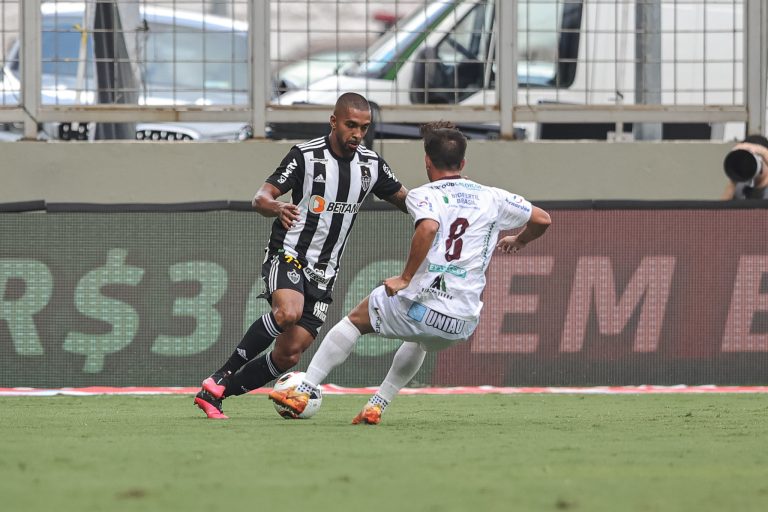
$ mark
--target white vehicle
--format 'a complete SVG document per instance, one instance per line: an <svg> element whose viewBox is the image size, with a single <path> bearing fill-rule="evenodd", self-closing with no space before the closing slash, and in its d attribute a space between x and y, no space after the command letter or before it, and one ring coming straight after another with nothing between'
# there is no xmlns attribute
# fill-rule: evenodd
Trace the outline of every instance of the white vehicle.
<svg viewBox="0 0 768 512"><path fill-rule="evenodd" d="M335 75L318 80L302 90L290 91L279 98L280 103L332 104L340 92L359 91L380 105L439 104L496 105L495 58L497 23L494 0L435 0L420 8L377 41L363 55L365 59L342 66ZM585 0L520 0L518 16L518 104L533 105L550 102L595 105L631 105L636 103L635 3ZM661 34L658 97L644 103L667 105L743 105L743 16L740 2L662 2L660 26ZM605 138L616 124L578 124L526 126L528 138ZM664 138L717 139L743 137L743 125L716 126L705 123L681 123L664 127Z"/></svg>
<svg viewBox="0 0 768 512"><path fill-rule="evenodd" d="M146 6L142 3L139 9L146 26L142 59L142 74L138 102L147 105L192 105L247 104L249 83L248 24L220 17L159 7ZM94 104L96 95L95 61L92 34L85 40L78 28L84 24L85 3L81 2L42 3L42 55L41 100L44 105ZM221 122L188 122L184 123L136 123L136 138L140 140L236 140L249 137L251 130L245 123ZM3 68L2 92L5 96L4 104L20 103L21 44L17 39L10 49ZM92 126L84 123L50 123L41 126L40 138L66 140L88 140ZM20 137L20 129L16 129L16 138ZM81 55L86 57L81 67Z"/></svg>

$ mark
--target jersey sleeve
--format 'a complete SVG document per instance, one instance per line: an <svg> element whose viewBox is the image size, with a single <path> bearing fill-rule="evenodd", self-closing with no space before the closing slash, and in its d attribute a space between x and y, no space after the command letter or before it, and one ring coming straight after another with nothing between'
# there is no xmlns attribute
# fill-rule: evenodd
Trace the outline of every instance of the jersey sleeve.
<svg viewBox="0 0 768 512"><path fill-rule="evenodd" d="M299 181L304 172L304 159L300 149L294 145L283 159L280 164L276 169L265 181L273 185L280 190L282 194L293 188Z"/></svg>
<svg viewBox="0 0 768 512"><path fill-rule="evenodd" d="M386 162L381 158L379 158L378 174L378 178L374 186L372 191L378 198L383 199L391 196L400 190L402 186Z"/></svg>
<svg viewBox="0 0 768 512"><path fill-rule="evenodd" d="M409 191L406 197L406 206L409 213L413 219L414 224L421 220L430 219L437 221L439 224L439 217L437 209L438 205L435 203L436 199L429 189L420 187Z"/></svg>
<svg viewBox="0 0 768 512"><path fill-rule="evenodd" d="M532 207L531 203L521 196L506 191L501 189L494 189L499 213L498 221L500 230L514 229L524 226L530 218L532 213Z"/></svg>

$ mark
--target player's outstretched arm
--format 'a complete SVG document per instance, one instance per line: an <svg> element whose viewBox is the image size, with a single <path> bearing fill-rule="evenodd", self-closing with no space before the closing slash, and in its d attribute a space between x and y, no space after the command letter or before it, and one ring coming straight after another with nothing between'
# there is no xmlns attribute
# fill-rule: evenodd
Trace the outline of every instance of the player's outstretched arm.
<svg viewBox="0 0 768 512"><path fill-rule="evenodd" d="M282 194L278 188L269 183L264 183L255 195L252 201L252 207L265 217L278 217L281 223L285 229L290 229L293 224L301 217L297 206L291 203L277 200Z"/></svg>
<svg viewBox="0 0 768 512"><path fill-rule="evenodd" d="M405 213L408 213L406 202L405 203L408 192L408 189L402 185L401 188L394 194L384 199L392 204Z"/></svg>
<svg viewBox="0 0 768 512"><path fill-rule="evenodd" d="M407 261L401 275L388 278L384 282L384 284L387 295L392 296L409 285L411 280L421 264L425 259L431 247L439 227L439 223L432 219L421 219L417 224L412 240Z"/></svg>
<svg viewBox="0 0 768 512"><path fill-rule="evenodd" d="M524 248L527 244L543 235L551 224L551 219L548 213L540 208L533 206L532 214L528 222L523 229L517 234L504 237L497 243L497 248L506 253L512 252L516 252Z"/></svg>

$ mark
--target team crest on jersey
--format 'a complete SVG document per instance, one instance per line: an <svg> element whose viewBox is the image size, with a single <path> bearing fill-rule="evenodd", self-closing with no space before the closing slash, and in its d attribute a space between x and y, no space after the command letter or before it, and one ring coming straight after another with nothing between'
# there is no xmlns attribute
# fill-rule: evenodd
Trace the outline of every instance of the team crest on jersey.
<svg viewBox="0 0 768 512"><path fill-rule="evenodd" d="M294 284L298 284L298 283L300 279L300 275L295 269L291 269L287 274L288 279Z"/></svg>
<svg viewBox="0 0 768 512"><path fill-rule="evenodd" d="M371 182L371 176L370 167L360 166L361 176L361 185L364 191L366 191L369 189Z"/></svg>

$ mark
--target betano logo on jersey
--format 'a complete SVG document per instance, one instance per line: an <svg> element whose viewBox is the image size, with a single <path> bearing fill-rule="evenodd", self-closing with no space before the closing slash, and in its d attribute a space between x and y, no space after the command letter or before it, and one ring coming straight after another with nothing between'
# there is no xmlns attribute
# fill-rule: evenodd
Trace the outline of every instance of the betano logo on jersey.
<svg viewBox="0 0 768 512"><path fill-rule="evenodd" d="M326 199L319 195L314 195L310 197L308 208L312 213L319 214L324 212L339 213L348 213L357 214L360 207L360 203L355 203L326 201Z"/></svg>
<svg viewBox="0 0 768 512"><path fill-rule="evenodd" d="M309 210L314 213L318 214L323 212L325 208L326 202L324 197L318 195L314 195L310 197L309 204Z"/></svg>

